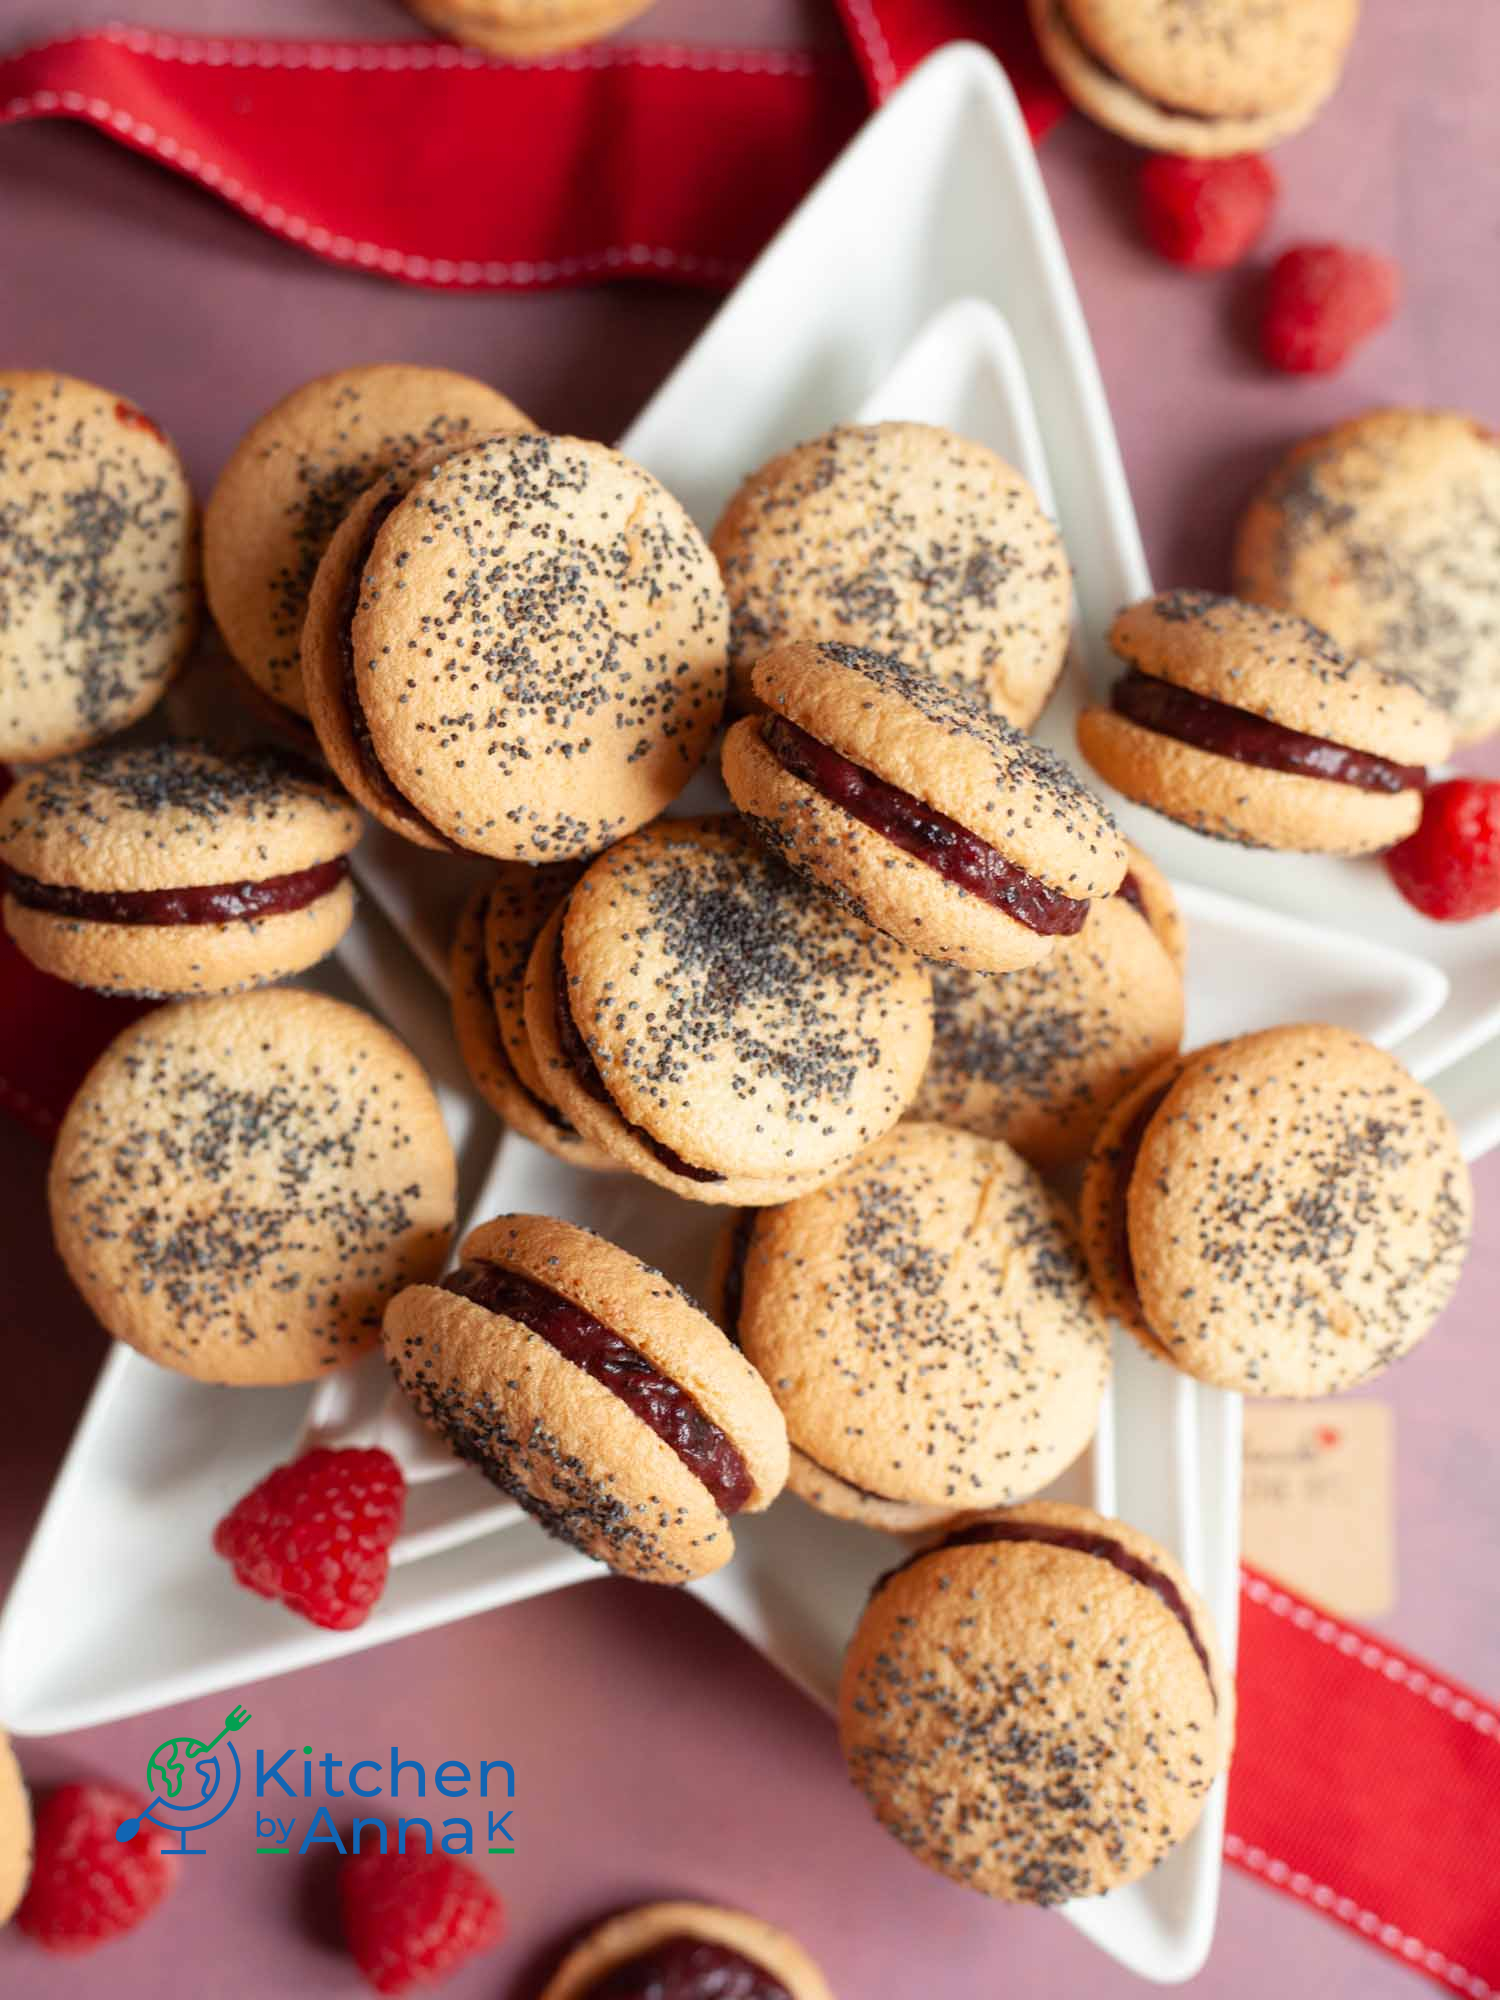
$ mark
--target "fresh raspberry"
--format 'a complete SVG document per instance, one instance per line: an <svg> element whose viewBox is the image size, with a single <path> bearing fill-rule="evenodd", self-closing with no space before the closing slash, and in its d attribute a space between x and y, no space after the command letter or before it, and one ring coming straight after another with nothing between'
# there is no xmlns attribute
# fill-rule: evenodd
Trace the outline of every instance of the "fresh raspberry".
<svg viewBox="0 0 1500 2000"><path fill-rule="evenodd" d="M373 1449L318 1449L272 1471L220 1521L212 1538L215 1551L232 1563L237 1582L266 1597L276 1599L317 1625L346 1631L362 1624L382 1594L389 1570L389 1551L402 1523L405 1482L398 1463L384 1450Z"/></svg>
<svg viewBox="0 0 1500 2000"><path fill-rule="evenodd" d="M1255 153L1212 159L1155 154L1146 161L1140 177L1141 218L1147 240L1165 259L1192 269L1213 270L1229 267L1241 260L1265 228L1280 188L1270 162Z"/></svg>
<svg viewBox="0 0 1500 2000"><path fill-rule="evenodd" d="M415 1986L437 1983L470 1958L496 1944L503 1932L503 1910L499 1897L475 1869L454 1856L439 1852L382 1853L367 1850L350 1856L339 1868L339 1899L345 1935L354 1960L367 1981L381 1994L400 1994Z"/></svg>
<svg viewBox="0 0 1500 2000"><path fill-rule="evenodd" d="M175 1880L177 1864L159 1850L167 1835L149 1820L127 1844L116 1841L116 1830L125 1820L144 1813L150 1800L129 1789L108 1784L75 1784L62 1786L44 1798L36 1815L34 1859L29 1885L15 1917L17 1927L46 1949L60 1953L84 1953L133 1929L163 1900Z"/></svg>
<svg viewBox="0 0 1500 2000"><path fill-rule="evenodd" d="M1400 276L1395 262L1377 253L1328 244L1304 244L1285 251L1271 268L1261 327L1263 356L1272 367L1291 373L1328 373L1340 368L1356 347L1391 318L1399 300Z"/></svg>
<svg viewBox="0 0 1500 2000"><path fill-rule="evenodd" d="M1426 916L1441 921L1463 921L1500 911L1500 782L1460 777L1431 786L1425 794L1419 829L1387 853L1386 864L1403 897Z"/></svg>

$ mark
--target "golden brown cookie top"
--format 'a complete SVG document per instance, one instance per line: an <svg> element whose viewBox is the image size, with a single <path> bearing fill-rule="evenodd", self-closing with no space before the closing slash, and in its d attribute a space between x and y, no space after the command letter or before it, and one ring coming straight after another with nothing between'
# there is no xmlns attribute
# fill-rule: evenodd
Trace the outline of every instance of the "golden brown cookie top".
<svg viewBox="0 0 1500 2000"><path fill-rule="evenodd" d="M0 857L10 868L45 882L101 892L130 892L261 880L306 869L346 854L359 839L360 814L315 768L273 749L225 753L203 743L173 742L148 745L109 745L53 761L23 777L0 804Z"/></svg>
<svg viewBox="0 0 1500 2000"><path fill-rule="evenodd" d="M1500 438L1461 411L1390 407L1371 411L1299 443L1263 483L1241 522L1235 554L1235 589L1245 597L1306 616L1376 668L1410 677L1448 713L1459 743L1474 741L1500 726Z"/></svg>
<svg viewBox="0 0 1500 2000"><path fill-rule="evenodd" d="M839 1704L840 1737L850 1774L884 1825L925 1864L985 1894L1044 1905L1095 1894L1141 1877L1191 1831L1232 1745L1235 1701L1206 1609L1169 1553L1127 1525L1061 1502L1038 1502L968 1521L878 1583L845 1657ZM1007 1539L966 1541L991 1527Z"/></svg>
<svg viewBox="0 0 1500 2000"><path fill-rule="evenodd" d="M819 895L751 840L738 820L723 817L660 821L600 856L573 890L561 928L567 1004L617 1111L695 1166L729 1175L769 1178L811 1172L851 1155L894 1125L915 1089L931 1044L930 978L915 955Z"/></svg>
<svg viewBox="0 0 1500 2000"><path fill-rule="evenodd" d="M65 1117L51 1162L50 1191L54 1237L69 1274L108 1331L165 1365L208 1381L266 1383L306 1380L353 1358L377 1339L383 1305L399 1286L435 1276L447 1249L455 1195L454 1157L430 1083L404 1045L362 1011L313 993L289 988L169 1005L117 1035L84 1080Z"/></svg>
<svg viewBox="0 0 1500 2000"><path fill-rule="evenodd" d="M1392 1056L1348 1029L1308 1025L1277 1028L1229 1041L1190 1059L1147 1126L1128 1189L1129 1235L1144 1323L1178 1363L1204 1380L1261 1394L1326 1395L1375 1374L1417 1344L1449 1299L1462 1269L1472 1224L1472 1188L1453 1125L1435 1097Z"/></svg>
<svg viewBox="0 0 1500 2000"><path fill-rule="evenodd" d="M0 758L23 764L88 747L126 727L154 706L191 647L197 624L197 519L186 471L172 443L149 416L115 393L77 379L45 371L0 371Z"/></svg>
<svg viewBox="0 0 1500 2000"><path fill-rule="evenodd" d="M749 671L761 653L790 641L829 638L887 653L981 697L1015 724L1025 727L1038 715L1061 671L1069 630L1072 579L1060 536L1025 479L988 447L937 427L907 421L840 427L792 448L751 474L731 499L712 536L731 604L730 663L740 706L751 698Z"/></svg>
<svg viewBox="0 0 1500 2000"><path fill-rule="evenodd" d="M403 797L450 842L504 859L561 860L591 854L658 814L694 775L719 720L724 700L727 609L713 556L685 511L654 478L607 447L581 440L513 433L449 455L420 475L380 525L362 569L350 629L354 687L374 753Z"/></svg>
<svg viewBox="0 0 1500 2000"><path fill-rule="evenodd" d="M753 671L754 692L768 708L883 780L949 817L1050 886L1078 899L1113 892L1126 872L1124 843L1104 806L1061 758L1013 728L963 689L951 687L892 658L853 646L824 642L787 645L763 656Z"/></svg>
<svg viewBox="0 0 1500 2000"><path fill-rule="evenodd" d="M1034 964L996 978L954 966L934 967L934 1050L912 1113L1005 1142L1043 1169L1080 1157L1116 1098L1177 1047L1183 1029L1184 1003L1181 975L1144 916L1120 894L1094 902L1082 932L1058 940L1051 954Z"/></svg>
<svg viewBox="0 0 1500 2000"><path fill-rule="evenodd" d="M257 420L232 453L207 504L204 521L205 584L213 615L236 661L264 692L302 715L308 712L301 686L300 637L309 592L322 554L344 514L360 493L385 473L429 451L500 431L533 429L529 419L503 394L464 374L425 365L377 364L353 367L317 378L295 389Z"/></svg>
<svg viewBox="0 0 1500 2000"><path fill-rule="evenodd" d="M621 1573L660 1583L681 1583L721 1567L734 1551L730 1515L768 1507L785 1482L787 1455L785 1427L764 1384L711 1320L661 1274L588 1230L548 1218L506 1215L468 1234L458 1269L439 1285L411 1285L392 1301L384 1317L385 1350L404 1389L428 1425L560 1539Z"/></svg>
<svg viewBox="0 0 1500 2000"><path fill-rule="evenodd" d="M1412 681L1388 673L1340 649L1327 634L1296 615L1199 590L1181 589L1163 593L1121 611L1110 630L1110 643L1119 658L1140 672L1290 728L1408 766L1440 762L1452 749L1452 729L1440 711Z"/></svg>
<svg viewBox="0 0 1500 2000"><path fill-rule="evenodd" d="M1162 107L1207 117L1256 117L1302 97L1310 80L1336 75L1357 21L1360 0L1058 0L1074 38L1096 62Z"/></svg>
<svg viewBox="0 0 1500 2000"><path fill-rule="evenodd" d="M754 1486L745 1511L763 1511L785 1484L787 1445L785 1424L761 1375L692 1299L658 1270L590 1230L557 1219L521 1215L500 1217L469 1232L459 1248L462 1259L488 1262L530 1278L572 1302L623 1338L648 1364L687 1392L696 1407L729 1437L745 1461Z"/></svg>
<svg viewBox="0 0 1500 2000"><path fill-rule="evenodd" d="M1109 1337L1069 1218L1032 1168L1004 1145L932 1124L908 1123L867 1151L845 1175L815 1194L756 1215L738 1280L737 1338L776 1396L794 1445L818 1466L882 1499L932 1504L952 1513L1034 1493L1076 1457L1092 1434L1109 1365Z"/></svg>

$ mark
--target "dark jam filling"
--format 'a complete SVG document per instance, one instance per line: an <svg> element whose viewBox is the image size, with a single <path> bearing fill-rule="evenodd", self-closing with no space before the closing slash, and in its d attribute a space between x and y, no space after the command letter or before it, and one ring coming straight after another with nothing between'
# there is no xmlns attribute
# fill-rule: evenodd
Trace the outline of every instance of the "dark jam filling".
<svg viewBox="0 0 1500 2000"><path fill-rule="evenodd" d="M23 906L66 918L109 924L163 926L215 924L256 919L299 911L334 890L349 872L346 858L260 881L148 891L102 892L43 882L13 871L8 878L8 890Z"/></svg>
<svg viewBox="0 0 1500 2000"><path fill-rule="evenodd" d="M752 1496L753 1486L745 1460L724 1432L704 1415L685 1390L658 1369L630 1343L579 1306L541 1283L491 1262L478 1260L466 1263L442 1281L442 1288L521 1323L618 1397L669 1446L708 1490L725 1515L739 1512Z"/></svg>
<svg viewBox="0 0 1500 2000"><path fill-rule="evenodd" d="M1068 897L1006 859L978 836L898 787L892 786L780 716L764 724L763 741L782 767L855 818L932 868L940 877L973 894L1037 934L1070 936L1083 928L1088 902Z"/></svg>
<svg viewBox="0 0 1500 2000"><path fill-rule="evenodd" d="M394 814L414 819L446 848L457 848L398 787L385 768L375 748L359 693L352 630L365 570L382 527L404 496L399 493L390 493L373 506L363 537L346 574L340 605L338 627L341 669L341 694L347 720L363 773L371 788Z"/></svg>
<svg viewBox="0 0 1500 2000"><path fill-rule="evenodd" d="M1147 916L1145 901L1138 879L1132 872L1127 872L1115 893L1126 901L1143 917Z"/></svg>
<svg viewBox="0 0 1500 2000"><path fill-rule="evenodd" d="M585 2000L793 2000L789 1990L765 1969L726 1946L686 1934L669 1938L613 1969L587 1989Z"/></svg>
<svg viewBox="0 0 1500 2000"><path fill-rule="evenodd" d="M930 1555L952 1548L1005 1542L1042 1544L1079 1552L1106 1562L1155 1593L1184 1630L1202 1667L1217 1709L1218 1696L1207 1652L1194 1624L1190 1610L1175 1582L1165 1573L1112 1538L1057 1525L1017 1520L975 1522L950 1534Z"/></svg>
<svg viewBox="0 0 1500 2000"><path fill-rule="evenodd" d="M1373 792L1392 794L1425 786L1425 767L1407 766L1290 728L1132 669L1111 690L1111 705L1117 713L1149 730L1241 764L1329 780Z"/></svg>
<svg viewBox="0 0 1500 2000"><path fill-rule="evenodd" d="M555 957L555 1025L561 1049L582 1088L596 1101L609 1106L662 1163L679 1176L697 1183L715 1183L724 1180L723 1174L693 1165L642 1127L626 1120L611 1096L586 1041L574 1020L567 998L567 976L563 953L562 936L559 928Z"/></svg>
<svg viewBox="0 0 1500 2000"><path fill-rule="evenodd" d="M1128 1197L1131 1180L1148 1127L1171 1087L1173 1078L1146 1098L1126 1126L1114 1150L1114 1174L1109 1221L1110 1242L1114 1263L1138 1313L1139 1301L1128 1223Z"/></svg>

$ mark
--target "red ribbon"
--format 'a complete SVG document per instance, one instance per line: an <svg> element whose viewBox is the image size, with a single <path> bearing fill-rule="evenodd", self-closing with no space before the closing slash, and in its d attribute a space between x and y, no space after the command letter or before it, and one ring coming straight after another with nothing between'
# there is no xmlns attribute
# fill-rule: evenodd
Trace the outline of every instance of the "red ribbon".
<svg viewBox="0 0 1500 2000"><path fill-rule="evenodd" d="M720 287L730 284L876 101L934 46L960 35L987 42L1006 64L1037 136L1060 116L1062 102L1038 61L1021 0L838 0L855 55L608 45L534 63L506 64L443 43L325 44L221 40L127 28L71 37L0 60L0 123L58 115L84 121L192 178L265 227L319 256L407 281L460 290L543 287L627 274ZM1229 1796L1227 1858L1470 2000L1500 1988L1500 1737L1494 1708L1427 1665L1247 1572L1241 1600L1240 1737ZM36 972L0 939L0 1104L48 1139L84 1069L141 1006L76 992Z"/></svg>
<svg viewBox="0 0 1500 2000"><path fill-rule="evenodd" d="M1253 1571L1243 1572L1237 1678L1241 1726L1228 1798L1227 1858L1447 1988L1476 2000L1500 1991L1500 1718L1496 1705L1380 1636L1340 1620Z"/></svg>
<svg viewBox="0 0 1500 2000"><path fill-rule="evenodd" d="M459 290L528 289L638 275L718 289L729 287L842 146L865 113L922 55L961 32L985 38L1024 84L1031 129L1040 133L1058 116L1062 102L1043 76L1019 0L931 0L877 9L873 0L846 0L845 13L859 28L864 83L847 53L607 44L513 64L444 42L317 43L211 38L127 26L64 38L0 59L0 123L55 116L80 120L196 182L272 233L328 260L423 285Z"/></svg>

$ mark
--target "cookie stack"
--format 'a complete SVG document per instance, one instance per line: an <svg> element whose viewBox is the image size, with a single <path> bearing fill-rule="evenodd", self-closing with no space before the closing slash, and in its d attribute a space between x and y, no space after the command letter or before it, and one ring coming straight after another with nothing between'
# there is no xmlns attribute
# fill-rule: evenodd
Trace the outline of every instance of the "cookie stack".
<svg viewBox="0 0 1500 2000"><path fill-rule="evenodd" d="M241 694L322 762L180 742L103 742L155 700L188 644L195 600L193 512L174 452L132 406L57 377L0 377L0 467L18 496L21 550L55 539L63 558L20 565L27 668L6 679L6 747L37 763L0 809L7 928L38 965L82 984L174 1000L123 1032L84 1081L61 1130L50 1175L54 1236L71 1275L106 1329L161 1365L223 1385L309 1381L379 1343L420 1420L553 1533L627 1576L681 1585L731 1560L735 1520L793 1493L838 1521L927 1542L893 1556L849 1644L839 1722L851 1774L883 1822L925 1862L990 1895L1047 1903L1133 1881L1192 1829L1233 1745L1234 1689L1204 1607L1170 1554L1129 1525L1040 1497L1092 1442L1109 1379L1111 1317L1160 1362L1243 1392L1320 1396L1364 1380L1418 1342L1453 1291L1472 1224L1468 1178L1442 1109L1394 1060L1343 1029L1299 1024L1182 1054L1184 930L1170 886L1071 766L1029 737L1068 650L1070 591L1063 547L1024 481L985 447L915 423L838 428L752 471L708 539L656 478L600 443L541 433L500 393L442 370L376 366L310 383L259 420L232 457L206 510L206 588ZM1439 703L1394 671L1343 651L1292 607L1177 590L1123 611L1112 634L1123 678L1079 726L1084 755L1118 790L1205 834L1283 848L1363 854L1402 837L1454 732ZM469 1232L450 1275L455 1163L432 1087L407 1050L355 1008L273 983L314 963L348 926L361 809L444 871L484 862L452 942L453 1026L478 1095L553 1160L725 1212L705 1308L621 1246L547 1215L502 1215ZM557 1989L587 1991L612 1968L731 1970L822 1990L790 1945L730 1914L673 1907L596 1938ZM1268 497L1245 531L1246 575L1307 603L1327 554L1306 527L1273 555ZM730 708L721 769L735 811L671 816ZM93 466L131 526L83 532L76 494ZM1058 1172L1084 1163L1081 1228ZM1428 689L1468 713L1434 657Z"/></svg>

